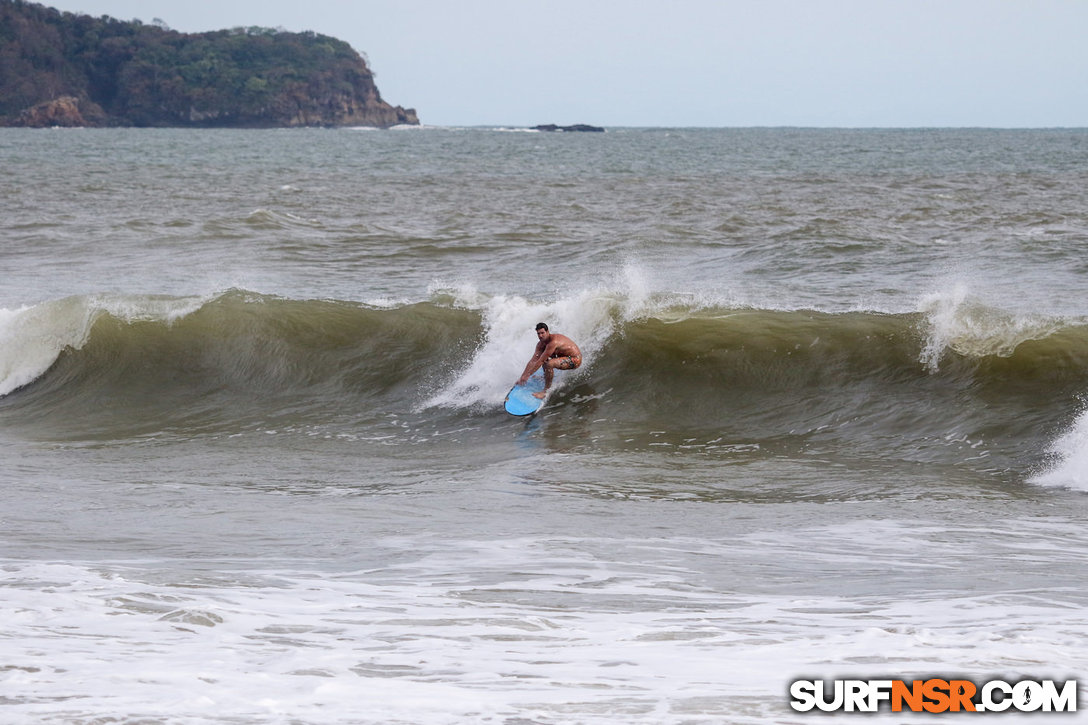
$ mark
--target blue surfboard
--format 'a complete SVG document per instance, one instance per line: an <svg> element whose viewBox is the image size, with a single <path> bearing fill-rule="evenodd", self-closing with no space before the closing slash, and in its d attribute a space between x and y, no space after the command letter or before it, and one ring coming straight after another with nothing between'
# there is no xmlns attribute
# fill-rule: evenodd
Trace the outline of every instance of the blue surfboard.
<svg viewBox="0 0 1088 725"><path fill-rule="evenodd" d="M523 416L530 415L538 411L544 403L543 399L534 397L533 393L544 391L543 373L537 372L523 385L515 385L508 393L505 400L505 410L512 415Z"/></svg>

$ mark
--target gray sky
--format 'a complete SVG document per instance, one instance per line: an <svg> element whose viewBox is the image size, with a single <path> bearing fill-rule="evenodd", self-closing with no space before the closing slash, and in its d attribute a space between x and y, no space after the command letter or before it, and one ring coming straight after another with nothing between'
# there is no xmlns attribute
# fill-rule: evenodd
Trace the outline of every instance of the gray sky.
<svg viewBox="0 0 1088 725"><path fill-rule="evenodd" d="M431 0L39 0L61 10L150 22L157 17L176 30L188 32L254 25L314 31L343 39L368 57L384 100L416 109L426 125L518 125L586 123L611 126L1088 126L1088 0Z"/></svg>

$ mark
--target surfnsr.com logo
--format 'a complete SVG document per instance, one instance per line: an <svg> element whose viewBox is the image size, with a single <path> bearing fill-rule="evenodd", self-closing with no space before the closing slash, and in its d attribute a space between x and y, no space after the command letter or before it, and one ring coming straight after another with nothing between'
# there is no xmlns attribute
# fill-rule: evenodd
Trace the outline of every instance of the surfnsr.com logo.
<svg viewBox="0 0 1088 725"><path fill-rule="evenodd" d="M1077 681L1025 680L1013 683L994 679L979 685L968 680L932 678L912 681L885 679L855 680L798 680L791 683L789 690L791 707L797 711L849 712L874 713L886 705L893 713L902 711L935 713L956 712L1075 712L1077 708Z"/></svg>

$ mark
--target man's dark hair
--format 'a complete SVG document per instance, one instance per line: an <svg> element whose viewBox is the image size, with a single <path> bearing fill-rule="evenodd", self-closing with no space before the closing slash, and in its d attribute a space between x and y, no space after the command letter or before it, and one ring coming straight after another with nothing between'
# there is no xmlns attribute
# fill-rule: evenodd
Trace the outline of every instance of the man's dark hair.
<svg viewBox="0 0 1088 725"><path fill-rule="evenodd" d="M540 330L542 329L546 331L549 331L548 325L543 322L541 322L536 325L535 330Z"/></svg>

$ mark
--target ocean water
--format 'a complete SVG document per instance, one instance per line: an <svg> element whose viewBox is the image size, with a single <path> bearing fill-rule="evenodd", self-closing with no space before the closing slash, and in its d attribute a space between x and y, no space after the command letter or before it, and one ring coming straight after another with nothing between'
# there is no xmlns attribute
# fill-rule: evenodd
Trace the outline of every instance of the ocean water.
<svg viewBox="0 0 1088 725"><path fill-rule="evenodd" d="M1088 665L1088 130L609 129L606 134L546 134L514 129L423 128L382 131L0 130L0 721L15 723L504 723L795 723L814 719L789 708L791 680L853 678L1077 679ZM544 410L528 420L505 415L501 400L533 351L538 320L577 340L586 356L582 369L561 374ZM1048 714L1030 720L1076 721L1080 714Z"/></svg>

